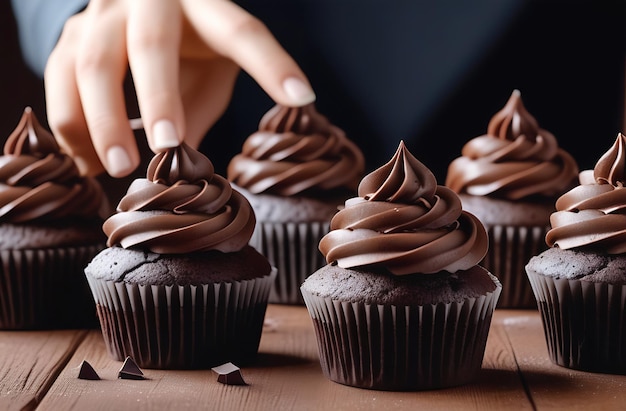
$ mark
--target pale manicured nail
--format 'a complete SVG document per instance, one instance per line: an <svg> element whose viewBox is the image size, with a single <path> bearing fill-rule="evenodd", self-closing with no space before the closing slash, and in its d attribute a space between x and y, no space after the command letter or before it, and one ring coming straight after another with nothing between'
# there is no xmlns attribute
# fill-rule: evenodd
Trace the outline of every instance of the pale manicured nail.
<svg viewBox="0 0 626 411"><path fill-rule="evenodd" d="M152 128L152 133L154 149L158 151L170 148L177 147L180 143L176 129L171 121L167 120L160 120L155 122Z"/></svg>
<svg viewBox="0 0 626 411"><path fill-rule="evenodd" d="M314 91L305 83L299 79L291 77L284 80L283 85L283 89L294 105L299 106L305 105L314 102L316 98Z"/></svg>
<svg viewBox="0 0 626 411"><path fill-rule="evenodd" d="M108 149L106 154L107 160L107 168L110 174L114 176L125 175L131 171L132 171L132 164L129 156L124 148L120 146L113 146Z"/></svg>

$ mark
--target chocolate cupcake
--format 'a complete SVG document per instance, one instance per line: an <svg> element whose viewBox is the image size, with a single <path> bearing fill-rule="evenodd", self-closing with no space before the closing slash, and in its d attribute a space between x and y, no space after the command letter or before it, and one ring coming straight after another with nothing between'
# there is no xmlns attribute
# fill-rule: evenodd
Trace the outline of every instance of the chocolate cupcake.
<svg viewBox="0 0 626 411"><path fill-rule="evenodd" d="M546 249L544 238L549 228L549 220L556 198L574 185L578 169L576 161L566 152L560 148L554 135L539 126L536 119L524 108L519 90L514 90L505 107L493 116L488 126L487 134L469 140L462 149L462 156L454 160L449 166L445 184L460 196L464 209L476 215L484 225L489 235L490 245L488 252L481 264L501 280L503 288L498 307L503 308L536 308L536 303L523 267L531 257Z"/></svg>
<svg viewBox="0 0 626 411"><path fill-rule="evenodd" d="M5 142L3 154L0 158L0 329L8 330L98 327L92 296L83 273L84 268L92 257L105 247L106 238L100 227L110 210L103 190L95 179L82 177L72 159L61 151L52 134L42 127L30 108L26 108L19 124Z"/></svg>
<svg viewBox="0 0 626 411"><path fill-rule="evenodd" d="M626 149L626 136L619 134L614 144L600 159L593 170L587 170L580 173L580 184L560 197L556 203L556 212L551 215L551 228L546 237L547 250L531 258L525 268L534 292L541 313L550 359L556 364L568 368L594 372L626 374L626 317L626 234L626 164L624 156Z"/></svg>
<svg viewBox="0 0 626 411"><path fill-rule="evenodd" d="M491 320L501 288L499 280L477 264L487 252L488 239L485 229L477 218L462 210L458 196L446 187L437 185L434 175L401 144L390 162L363 178L358 189L359 196L346 201L345 207L332 218L329 233L322 238L319 247L328 264L310 275L302 285L301 290L315 329L322 369L326 377L338 383L363 388L383 390L425 390L466 384L476 379L480 371Z"/></svg>
<svg viewBox="0 0 626 411"><path fill-rule="evenodd" d="M119 203L117 213L105 221L103 228L108 237L108 247L96 256L84 270L94 296L106 346L111 356L120 362L130 355L142 368L178 369L207 368L227 362L243 365L252 362L257 354L270 289L276 273L267 260L248 244L255 225L254 213L248 201L230 185L226 179L214 173L213 165L205 156L183 143L178 147L156 155L148 165L147 178L135 180Z"/></svg>
<svg viewBox="0 0 626 411"><path fill-rule="evenodd" d="M304 304L299 289L307 275L326 264L318 249L318 244L323 235L327 233L329 221L346 199L353 196L364 169L364 159L360 150L346 137L344 132L332 124L311 105L292 109L278 105L271 109L260 121L259 130L247 138L240 154L234 157L228 166L227 177L250 201L257 217L257 226L249 243L267 257L278 270L277 279L270 295L270 303Z"/></svg>

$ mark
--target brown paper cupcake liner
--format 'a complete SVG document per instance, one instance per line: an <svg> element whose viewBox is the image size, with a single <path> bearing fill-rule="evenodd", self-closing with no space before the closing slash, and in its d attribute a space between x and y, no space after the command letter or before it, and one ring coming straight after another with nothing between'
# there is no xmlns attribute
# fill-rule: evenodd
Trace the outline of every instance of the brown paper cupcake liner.
<svg viewBox="0 0 626 411"><path fill-rule="evenodd" d="M95 279L88 274L87 277L95 299L105 344L112 358L121 361L130 355L140 367L164 369L194 369L207 368L227 362L243 365L252 362L257 354L270 289L277 273L274 267L270 274L256 279L212 284L179 286L175 285L141 285Z"/></svg>
<svg viewBox="0 0 626 411"><path fill-rule="evenodd" d="M500 291L499 285L494 292L458 303L417 306L393 306L343 302L316 296L302 289L303 296L315 328L322 371L327 378L340 384L369 389L403 391L424 390L456 386L471 382L477 378L481 367L492 316Z"/></svg>
<svg viewBox="0 0 626 411"><path fill-rule="evenodd" d="M528 272L528 276L537 300L543 324L548 351L551 360L556 364L568 368L586 371L619 374L626 374L626 286L577 280L559 279Z"/></svg>
<svg viewBox="0 0 626 411"><path fill-rule="evenodd" d="M546 249L545 236L550 227L536 226L524 226L486 225L490 241L490 246L487 254L480 264L482 266L499 278L503 287L497 308L519 309L537 308L537 304L524 268L532 256L537 255Z"/></svg>
<svg viewBox="0 0 626 411"><path fill-rule="evenodd" d="M277 268L278 272L276 280L270 292L269 303L304 305L300 291L300 287L308 275L325 265L326 261L318 248L320 240L329 231L329 222L280 223L262 222L258 224L249 244L255 248L269 260L271 264Z"/></svg>
<svg viewBox="0 0 626 411"><path fill-rule="evenodd" d="M0 329L9 330L44 329L79 328L96 328L98 323L92 296L84 275L84 268L88 263L105 245L44 249L0 250Z"/></svg>

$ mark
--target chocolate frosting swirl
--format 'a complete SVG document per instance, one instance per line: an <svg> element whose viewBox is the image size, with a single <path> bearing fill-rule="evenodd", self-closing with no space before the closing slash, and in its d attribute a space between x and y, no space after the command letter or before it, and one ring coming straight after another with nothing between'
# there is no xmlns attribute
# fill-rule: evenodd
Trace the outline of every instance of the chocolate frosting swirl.
<svg viewBox="0 0 626 411"><path fill-rule="evenodd" d="M612 254L626 253L626 189L624 188L626 167L626 137L620 133L612 147L602 156L596 164L594 170L585 170L579 175L580 184L561 196L556 202L556 212L552 214L550 220L552 228L546 235L546 243L550 246L557 246L564 249L579 248L588 248Z"/></svg>
<svg viewBox="0 0 626 411"><path fill-rule="evenodd" d="M559 147L554 135L539 127L537 121L525 108L519 90L514 90L505 107L493 116L488 126L487 134L475 138L466 143L462 150L462 156L454 160L449 166L445 184L457 193L466 193L472 195L487 195L514 200L536 196L552 197L561 194L572 186L578 172L578 166L573 157Z"/></svg>
<svg viewBox="0 0 626 411"><path fill-rule="evenodd" d="M264 192L284 196L291 196L306 192L317 191L325 191L343 187L355 190L364 170L364 157L356 145L349 140L341 129L333 125L310 104L303 107L288 107L277 105L267 112L260 121L259 130L247 138L243 145L242 152L234 157L229 164L227 174L229 180L255 194Z"/></svg>
<svg viewBox="0 0 626 411"><path fill-rule="evenodd" d="M248 244L255 225L255 217L249 202L238 192L234 190L225 178L214 173L213 164L202 154L183 143L179 146L155 155L147 167L147 178L133 180L126 194L120 201L117 208L118 213L106 220L102 228L108 236L108 246L119 245L125 248L137 248L163 254L173 254L215 250L226 252L238 251Z"/></svg>
<svg viewBox="0 0 626 411"><path fill-rule="evenodd" d="M78 169L72 159L61 151L53 135L41 126L31 108L27 106L18 125L5 142L3 156L0 156L0 223L21 223L35 221L56 220L67 217L90 218L105 218L108 213L108 202L102 188L94 178L80 177Z"/></svg>
<svg viewBox="0 0 626 411"><path fill-rule="evenodd" d="M444 186L438 185L432 172L414 157L401 142L391 161L363 178L358 189L359 196L346 201L345 208L338 212L331 221L331 231L320 240L319 249L325 256L328 263L336 262L340 267L347 268L363 266L384 267L393 274L400 275L417 273L428 274L444 271L453 272L470 268L478 264L487 252L488 238L484 227L473 215L462 210L460 199L454 192Z"/></svg>

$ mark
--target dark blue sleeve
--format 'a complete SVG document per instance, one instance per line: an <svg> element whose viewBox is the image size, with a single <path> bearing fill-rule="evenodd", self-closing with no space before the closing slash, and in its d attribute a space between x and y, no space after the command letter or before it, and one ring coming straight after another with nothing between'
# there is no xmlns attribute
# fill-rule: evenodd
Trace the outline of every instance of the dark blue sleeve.
<svg viewBox="0 0 626 411"><path fill-rule="evenodd" d="M48 58L56 43L67 19L84 8L89 0L11 0L13 10L17 24L20 44L24 58L29 67L39 76L43 76L44 69Z"/></svg>

